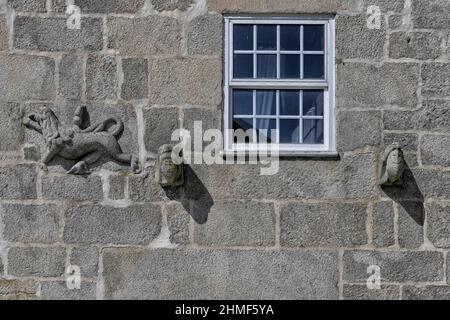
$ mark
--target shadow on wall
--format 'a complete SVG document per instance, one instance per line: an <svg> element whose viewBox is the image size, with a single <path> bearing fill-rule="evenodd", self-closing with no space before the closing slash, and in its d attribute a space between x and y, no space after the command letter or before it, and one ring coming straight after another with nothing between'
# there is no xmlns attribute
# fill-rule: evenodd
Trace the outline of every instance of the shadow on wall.
<svg viewBox="0 0 450 320"><path fill-rule="evenodd" d="M411 217L418 225L423 226L425 217L424 201L424 197L417 184L414 175L407 164L402 178L403 182L402 186L396 187L387 187L385 186L381 187L384 193L388 196L394 201L403 207L403 208Z"/></svg>
<svg viewBox="0 0 450 320"><path fill-rule="evenodd" d="M175 188L167 187L163 188L167 197L171 200L177 200L180 201L186 211L191 215L195 222L199 224L206 224L210 210L214 203L212 196L194 171L190 166L184 165L185 183L184 187ZM180 200L180 195L177 189L181 189L182 188L184 189L184 197Z"/></svg>

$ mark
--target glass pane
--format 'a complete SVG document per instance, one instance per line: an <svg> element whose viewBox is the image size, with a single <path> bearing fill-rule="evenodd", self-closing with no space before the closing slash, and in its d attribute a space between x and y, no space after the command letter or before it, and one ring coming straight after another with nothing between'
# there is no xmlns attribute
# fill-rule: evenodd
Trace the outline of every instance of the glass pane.
<svg viewBox="0 0 450 320"><path fill-rule="evenodd" d="M276 120L274 119L257 119L256 122L257 134L258 142L261 143L269 143L276 142L276 138L275 133L272 137L272 130L276 130Z"/></svg>
<svg viewBox="0 0 450 320"><path fill-rule="evenodd" d="M307 51L323 51L324 49L324 26L322 25L304 25L304 50Z"/></svg>
<svg viewBox="0 0 450 320"><path fill-rule="evenodd" d="M258 78L276 78L277 74L277 62L276 55L272 55L262 54L257 56L257 66L258 70L257 75Z"/></svg>
<svg viewBox="0 0 450 320"><path fill-rule="evenodd" d="M253 25L235 25L234 28L233 39L234 45L233 43L234 50L253 50Z"/></svg>
<svg viewBox="0 0 450 320"><path fill-rule="evenodd" d="M276 115L276 91L274 90L257 90L256 95L256 114L259 115Z"/></svg>
<svg viewBox="0 0 450 320"><path fill-rule="evenodd" d="M299 100L299 91L295 90L281 90L280 93L280 115L300 115Z"/></svg>
<svg viewBox="0 0 450 320"><path fill-rule="evenodd" d="M300 49L300 26L298 25L284 25L280 26L280 49L282 50L299 51Z"/></svg>
<svg viewBox="0 0 450 320"><path fill-rule="evenodd" d="M253 55L251 54L235 54L234 57L233 74L234 78L253 78Z"/></svg>
<svg viewBox="0 0 450 320"><path fill-rule="evenodd" d="M323 79L324 77L324 56L322 55L304 55L304 78L307 79Z"/></svg>
<svg viewBox="0 0 450 320"><path fill-rule="evenodd" d="M253 128L253 119L233 119L233 130L235 131L240 129L244 131L244 133L248 130ZM253 137L253 132L249 131L247 137L244 137L244 135L241 131L241 134L234 132L235 137L234 139L234 143L246 143L253 142L252 135Z"/></svg>
<svg viewBox="0 0 450 320"><path fill-rule="evenodd" d="M303 92L303 115L308 116L323 116L323 91L321 90L306 90L304 91Z"/></svg>
<svg viewBox="0 0 450 320"><path fill-rule="evenodd" d="M290 54L288 55L281 55L280 58L280 77L283 78L291 78L289 79L296 78L300 78L300 55Z"/></svg>
<svg viewBox="0 0 450 320"><path fill-rule="evenodd" d="M257 28L257 49L260 50L276 50L277 36L276 25L258 25Z"/></svg>
<svg viewBox="0 0 450 320"><path fill-rule="evenodd" d="M291 120L280 120L280 143L299 143L299 126L300 120L298 119L293 119Z"/></svg>
<svg viewBox="0 0 450 320"><path fill-rule="evenodd" d="M233 108L233 114L236 115L252 115L253 113L253 91L251 90L233 90L233 96L232 100Z"/></svg>
<svg viewBox="0 0 450 320"><path fill-rule="evenodd" d="M308 144L323 144L323 120L304 120L303 123L303 143Z"/></svg>

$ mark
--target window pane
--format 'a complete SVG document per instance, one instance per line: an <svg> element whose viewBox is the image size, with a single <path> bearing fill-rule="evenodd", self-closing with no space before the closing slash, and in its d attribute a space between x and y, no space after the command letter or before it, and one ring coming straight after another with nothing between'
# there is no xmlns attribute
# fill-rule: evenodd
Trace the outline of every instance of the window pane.
<svg viewBox="0 0 450 320"><path fill-rule="evenodd" d="M280 115L300 115L299 100L299 91L295 90L281 90L280 93Z"/></svg>
<svg viewBox="0 0 450 320"><path fill-rule="evenodd" d="M251 90L233 90L233 101L232 99L233 107L233 114L236 115L252 115L253 113L253 91Z"/></svg>
<svg viewBox="0 0 450 320"><path fill-rule="evenodd" d="M276 50L277 44L276 46L277 40L277 38L276 25L258 25L257 28L257 49L260 50Z"/></svg>
<svg viewBox="0 0 450 320"><path fill-rule="evenodd" d="M234 45L233 43L234 50L253 50L253 25L235 25L234 27L234 31L233 35Z"/></svg>
<svg viewBox="0 0 450 320"><path fill-rule="evenodd" d="M233 119L233 130L235 131L240 129L244 131L244 133L241 132L234 132L235 137L234 138L234 143L246 143L253 142L253 132L248 132L248 136L247 137L243 136L246 131L253 128L253 120L251 119Z"/></svg>
<svg viewBox="0 0 450 320"><path fill-rule="evenodd" d="M288 55L281 55L280 58L280 77L283 78L291 78L289 79L296 78L300 78L300 55L290 54Z"/></svg>
<svg viewBox="0 0 450 320"><path fill-rule="evenodd" d="M304 120L303 123L303 142L307 144L323 144L323 120Z"/></svg>
<svg viewBox="0 0 450 320"><path fill-rule="evenodd" d="M274 90L258 90L256 93L256 114L259 115L276 115L276 91Z"/></svg>
<svg viewBox="0 0 450 320"><path fill-rule="evenodd" d="M284 25L280 26L280 49L282 50L299 51L300 49L300 26L298 25Z"/></svg>
<svg viewBox="0 0 450 320"><path fill-rule="evenodd" d="M299 143L299 119L293 119L291 120L280 120L280 143Z"/></svg>
<svg viewBox="0 0 450 320"><path fill-rule="evenodd" d="M261 143L269 143L276 142L276 138L275 133L272 137L272 130L276 130L276 120L274 119L257 119L256 122L257 134L258 142Z"/></svg>
<svg viewBox="0 0 450 320"><path fill-rule="evenodd" d="M233 74L234 78L253 78L253 55L251 54L235 54L234 57Z"/></svg>
<svg viewBox="0 0 450 320"><path fill-rule="evenodd" d="M304 78L307 79L323 79L324 77L324 56L322 55L304 55Z"/></svg>
<svg viewBox="0 0 450 320"><path fill-rule="evenodd" d="M304 50L307 51L320 51L324 50L324 26L322 25L304 25Z"/></svg>
<svg viewBox="0 0 450 320"><path fill-rule="evenodd" d="M262 54L257 56L257 66L258 70L257 75L258 78L276 78L277 74L277 62L276 55L272 55Z"/></svg>
<svg viewBox="0 0 450 320"><path fill-rule="evenodd" d="M304 90L303 93L303 115L308 116L323 116L323 91L319 90Z"/></svg>

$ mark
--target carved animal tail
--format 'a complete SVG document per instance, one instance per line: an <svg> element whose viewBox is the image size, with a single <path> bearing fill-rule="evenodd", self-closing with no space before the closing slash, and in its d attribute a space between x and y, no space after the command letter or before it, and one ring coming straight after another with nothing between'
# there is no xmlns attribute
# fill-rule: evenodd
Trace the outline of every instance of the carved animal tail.
<svg viewBox="0 0 450 320"><path fill-rule="evenodd" d="M114 121L115 123L115 125L114 130L113 130L110 132L113 136L117 138L122 132L124 128L124 124L122 120L118 118L114 117L107 120L105 121Z"/></svg>

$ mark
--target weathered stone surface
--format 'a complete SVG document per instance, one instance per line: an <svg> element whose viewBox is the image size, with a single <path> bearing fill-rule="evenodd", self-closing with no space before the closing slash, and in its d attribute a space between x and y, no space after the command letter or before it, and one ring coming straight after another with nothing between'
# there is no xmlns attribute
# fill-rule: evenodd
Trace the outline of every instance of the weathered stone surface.
<svg viewBox="0 0 450 320"><path fill-rule="evenodd" d="M381 59L385 53L383 51L386 40L386 27L384 21L380 29L369 29L367 26L367 15L352 16L338 16L336 20L336 57L342 59L349 58L372 59L376 58Z"/></svg>
<svg viewBox="0 0 450 320"><path fill-rule="evenodd" d="M435 59L441 55L441 50L440 50L442 39L438 33L428 32L395 32L390 34L389 43L389 57L395 59L405 58L422 59L426 60L431 59Z"/></svg>
<svg viewBox="0 0 450 320"><path fill-rule="evenodd" d="M127 13L131 14L139 12L142 8L144 4L145 0L110 0L106 1L96 0L73 0L74 4L79 7L82 13ZM53 0L53 11L60 12L65 12L67 0Z"/></svg>
<svg viewBox="0 0 450 320"><path fill-rule="evenodd" d="M165 105L178 104L188 104L206 106L218 106L222 100L222 61L219 59L177 58L175 59L159 59L151 61L150 66L150 101L154 104L161 104ZM193 81L193 79L202 79L202 81Z"/></svg>
<svg viewBox="0 0 450 320"><path fill-rule="evenodd" d="M218 55L222 53L223 47L223 16L216 14L209 14L196 17L190 23L188 29L188 34L187 45L189 54L198 55Z"/></svg>
<svg viewBox="0 0 450 320"><path fill-rule="evenodd" d="M159 235L161 222L161 210L159 206L147 204L149 205L136 205L124 208L107 207L96 205L71 208L66 212L66 221L64 231L64 238L67 243L100 244L147 244Z"/></svg>
<svg viewBox="0 0 450 320"><path fill-rule="evenodd" d="M33 243L51 243L60 240L60 236L62 224L59 213L61 209L56 205L35 205L13 204L3 204L1 208L3 219L4 228L3 232L3 236L6 241L14 242Z"/></svg>
<svg viewBox="0 0 450 320"><path fill-rule="evenodd" d="M61 62L59 66L59 94L66 98L73 99L80 99L82 95L83 83L83 57L79 55L67 54L63 56Z"/></svg>
<svg viewBox="0 0 450 320"><path fill-rule="evenodd" d="M402 296L402 300L450 300L450 286L412 286L408 285L403 287Z"/></svg>
<svg viewBox="0 0 450 320"><path fill-rule="evenodd" d="M194 235L194 240L196 244L207 246L273 246L275 243L275 216L273 204L248 201L223 201L214 203L209 212L206 223L202 224L195 224Z"/></svg>
<svg viewBox="0 0 450 320"><path fill-rule="evenodd" d="M398 286L392 285L382 285L380 289L368 289L366 284L362 285L352 284L344 284L343 291L343 298L346 300L398 300L400 291Z"/></svg>
<svg viewBox="0 0 450 320"><path fill-rule="evenodd" d="M450 154L447 148L450 142L450 137L441 135L424 135L421 140L421 147L420 147L422 158L422 163L425 165L431 165L450 166Z"/></svg>
<svg viewBox="0 0 450 320"><path fill-rule="evenodd" d="M5 17L0 15L0 51L4 51L8 49L9 45L8 44L8 32L6 19Z"/></svg>
<svg viewBox="0 0 450 320"><path fill-rule="evenodd" d="M110 299L266 299L337 299L338 293L336 284L338 280L337 265L337 254L326 251L311 252L246 250L242 251L214 250L173 250L169 249L147 250L106 249L103 257L105 288L105 298Z"/></svg>
<svg viewBox="0 0 450 320"><path fill-rule="evenodd" d="M410 151L415 152L417 151L418 147L418 136L417 134L407 133L402 133L388 132L390 133L385 132L384 135L384 145L387 146L395 144L398 144L403 151L406 152Z"/></svg>
<svg viewBox="0 0 450 320"><path fill-rule="evenodd" d="M450 2L447 0L416 0L412 2L412 11L414 23L414 28L435 29L450 29L450 21L448 18L448 12L450 12Z"/></svg>
<svg viewBox="0 0 450 320"><path fill-rule="evenodd" d="M29 276L52 277L62 276L65 271L66 250L62 247L15 247L9 249L8 256L8 274L15 276Z"/></svg>
<svg viewBox="0 0 450 320"><path fill-rule="evenodd" d="M36 198L36 177L37 175L35 165L24 164L20 165L0 167L0 199L32 199Z"/></svg>
<svg viewBox="0 0 450 320"><path fill-rule="evenodd" d="M447 133L450 129L450 101L440 100L426 100L423 104L423 108L415 111L386 111L384 114L384 128L387 130L425 130L435 132L440 132Z"/></svg>
<svg viewBox="0 0 450 320"><path fill-rule="evenodd" d="M355 282L366 283L368 275L367 268L371 265L376 265L380 267L381 279L382 282L404 282L408 281L425 282L442 281L444 276L443 263L443 256L441 252L425 251L390 251L386 252L370 251L345 251L343 259L343 280L349 282Z"/></svg>
<svg viewBox="0 0 450 320"><path fill-rule="evenodd" d="M170 239L171 243L180 244L189 244L189 229L190 217L188 213L181 203L175 203L173 202L164 206L167 213L167 221L170 233Z"/></svg>
<svg viewBox="0 0 450 320"><path fill-rule="evenodd" d="M54 98L55 94L54 74L55 66L53 59L46 57L38 56L16 55L0 55L0 95L3 101L45 100L50 100Z"/></svg>
<svg viewBox="0 0 450 320"><path fill-rule="evenodd" d="M378 247L387 247L391 246L395 244L394 232L394 212L393 203L390 201L385 201L381 202L377 202L374 206L372 216L372 233L373 243Z"/></svg>
<svg viewBox="0 0 450 320"><path fill-rule="evenodd" d="M8 103L0 102L0 129L1 127L0 151L11 151L18 150L20 146L23 142L24 134L22 124L22 114L21 109L19 104L15 103Z"/></svg>
<svg viewBox="0 0 450 320"><path fill-rule="evenodd" d="M370 145L378 145L381 141L381 112L377 111L346 111L340 110L337 119L337 145L339 150L346 151L350 151Z"/></svg>
<svg viewBox="0 0 450 320"><path fill-rule="evenodd" d="M390 15L388 18L388 25L390 30L394 30L399 29L405 27L403 16L404 15Z"/></svg>
<svg viewBox="0 0 450 320"><path fill-rule="evenodd" d="M46 0L7 0L9 5L13 9L17 12L30 12L43 13L47 11L46 4Z"/></svg>
<svg viewBox="0 0 450 320"><path fill-rule="evenodd" d="M105 99L115 99L118 94L118 81L117 58L114 56L90 55L87 60L86 73L86 92L88 99L96 100Z"/></svg>
<svg viewBox="0 0 450 320"><path fill-rule="evenodd" d="M145 59L122 59L122 66L124 77L121 90L121 97L126 100L137 99L143 99L148 97L148 61Z"/></svg>
<svg viewBox="0 0 450 320"><path fill-rule="evenodd" d="M353 11L359 9L359 2L352 0L317 0L313 1L303 0L288 0L280 2L275 2L271 0L208 0L208 10L223 13L305 13L333 13L343 11Z"/></svg>
<svg viewBox="0 0 450 320"><path fill-rule="evenodd" d="M211 144L211 141L203 141L203 143L199 143L195 144L194 136L198 136L194 131L195 126L195 122L197 122L197 127L200 128L200 121L201 123L201 130L200 134L203 136L207 130L212 129L221 130L222 126L222 111L218 110L214 110L202 108L190 108L186 109L183 109L184 116L183 117L183 129L190 131L191 141L191 146L190 150L194 150L198 152L203 152L207 146Z"/></svg>
<svg viewBox="0 0 450 320"><path fill-rule="evenodd" d="M156 202L163 201L172 200L180 198L181 188L164 188L156 181L154 171L150 175L135 175L129 177L129 190L130 198L134 201L145 201Z"/></svg>
<svg viewBox="0 0 450 320"><path fill-rule="evenodd" d="M280 218L281 238L281 246L305 247L328 246L334 245L339 246L349 246L362 245L367 243L366 230L367 206L360 204L313 204L291 203L281 208Z"/></svg>
<svg viewBox="0 0 450 320"><path fill-rule="evenodd" d="M450 63L436 63L432 62L430 63L424 63L422 67L422 78L423 82L422 95L430 97L450 97L450 79L448 75L450 74Z"/></svg>
<svg viewBox="0 0 450 320"><path fill-rule="evenodd" d="M181 43L181 28L178 22L175 18L152 15L151 16L140 18L128 18L116 17L108 19L108 48L114 49L118 50L121 55L146 55L179 54Z"/></svg>
<svg viewBox="0 0 450 320"><path fill-rule="evenodd" d="M102 22L102 18L90 18L84 17L81 21L81 29L71 29L67 28L67 19L53 17L49 18L45 18L22 16L17 16L14 22L14 48L21 49L43 51L66 51L77 50L98 51L102 49L103 45Z"/></svg>
<svg viewBox="0 0 450 320"><path fill-rule="evenodd" d="M419 78L419 68L417 64L411 63L386 63L380 66L353 62L347 63L337 65L337 90L336 95L338 108L381 108L385 106L393 105L406 108L413 108L417 106L417 89Z"/></svg>
<svg viewBox="0 0 450 320"><path fill-rule="evenodd" d="M425 214L424 206L422 202L412 201L400 201L398 207L398 239L400 247L410 248L411 249L420 247L423 243L424 240L423 237Z"/></svg>
<svg viewBox="0 0 450 320"><path fill-rule="evenodd" d="M405 4L405 0L363 0L363 12L366 12L367 8L374 5L379 7L382 14L386 14L391 12L400 13L404 8Z"/></svg>
<svg viewBox="0 0 450 320"><path fill-rule="evenodd" d="M50 176L46 175L42 177L42 194L44 198L55 200L60 199L83 200L98 200L103 199L103 190L101 178L98 176L93 175L87 176L65 175L61 176Z"/></svg>
<svg viewBox="0 0 450 320"><path fill-rule="evenodd" d="M27 145L23 147L23 150L24 160L36 161L36 162L40 160L41 159L40 152L38 147L34 145Z"/></svg>
<svg viewBox="0 0 450 320"><path fill-rule="evenodd" d="M126 181L125 176L120 176L112 175L110 176L109 177L109 191L108 198L114 200L124 199L125 197L125 185Z"/></svg>
<svg viewBox="0 0 450 320"><path fill-rule="evenodd" d="M190 199L197 199L202 195L208 195L215 199L319 199L345 199L368 198L372 196L375 188L374 173L375 169L373 165L374 157L372 153L350 156L345 156L339 161L308 160L304 161L280 161L279 172L272 176L260 176L260 169L264 166L256 165L215 165L211 166L199 165L190 165L191 170L186 170L186 196Z"/></svg>
<svg viewBox="0 0 450 320"><path fill-rule="evenodd" d="M35 281L29 280L25 280L13 279L15 280L0 279L0 300L32 300L37 299L37 295L38 285Z"/></svg>
<svg viewBox="0 0 450 320"><path fill-rule="evenodd" d="M450 248L450 207L444 203L429 203L426 205L427 211L427 237L436 247L441 248Z"/></svg>
<svg viewBox="0 0 450 320"><path fill-rule="evenodd" d="M68 289L66 282L62 281L54 282L46 282L41 283L41 299L46 300L96 300L96 284L92 282L82 282L80 288L81 289Z"/></svg>
<svg viewBox="0 0 450 320"><path fill-rule="evenodd" d="M144 136L145 146L148 151L156 153L161 145L166 144L170 144L171 142L172 133L180 127L178 120L178 110L175 108L161 108L149 107L144 110L145 131Z"/></svg>
<svg viewBox="0 0 450 320"><path fill-rule="evenodd" d="M195 0L174 0L170 1L162 0L151 0L151 2L153 6L156 10L160 12L163 11L172 11L176 10L185 11L190 8L193 4Z"/></svg>
<svg viewBox="0 0 450 320"><path fill-rule="evenodd" d="M99 250L97 247L85 246L77 247L72 249L70 257L70 264L80 267L81 275L83 277L96 277L98 270L99 254Z"/></svg>

